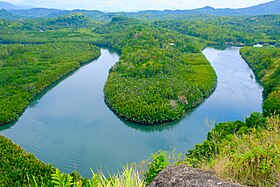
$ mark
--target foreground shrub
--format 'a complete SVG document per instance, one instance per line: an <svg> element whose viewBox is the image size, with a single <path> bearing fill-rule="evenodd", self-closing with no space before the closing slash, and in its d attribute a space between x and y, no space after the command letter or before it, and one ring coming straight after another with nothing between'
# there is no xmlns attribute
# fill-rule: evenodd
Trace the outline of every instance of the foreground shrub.
<svg viewBox="0 0 280 187"><path fill-rule="evenodd" d="M268 124L269 130L257 131L255 128L251 133L240 136L233 136L232 142L225 141L220 145L224 148L220 150L219 156L209 165L220 176L226 178L230 178L238 181L242 183L247 185L258 186L276 186L280 184L280 130L280 122L279 117L270 118Z"/></svg>
<svg viewBox="0 0 280 187"><path fill-rule="evenodd" d="M195 145L195 149L191 150L188 152L186 162L189 164L195 167L200 167L206 162L208 162L215 158L219 153L222 147L221 143L224 141L233 141L232 139L234 134L239 135L245 134L251 132L254 128L259 130L266 127L266 118L264 118L262 114L255 112L257 113L252 113L248 119L247 117L245 122L240 121L232 122L220 123L215 126L208 134L207 139L203 143Z"/></svg>
<svg viewBox="0 0 280 187"><path fill-rule="evenodd" d="M142 187L146 186L144 181L140 176L136 169L131 167L126 166L121 173L116 175L117 176L111 176L107 178L103 173L95 174L97 173L92 172L92 178L90 179L84 179L78 180L76 181L70 174L66 174L60 173L60 172L57 168L56 171L52 176L52 181L51 179L52 185L53 183L55 187L72 187L70 186L78 187L82 186L87 187L136 187Z"/></svg>
<svg viewBox="0 0 280 187"><path fill-rule="evenodd" d="M167 167L170 163L168 160L167 155L167 153L162 151L160 151L151 155L152 160L148 165L147 171L146 171L144 175L145 177L146 182L149 184L151 183L160 171Z"/></svg>
<svg viewBox="0 0 280 187"><path fill-rule="evenodd" d="M188 156L185 162L193 166L213 171L222 178L234 180L246 185L259 186L277 186L280 181L280 122L279 115L271 117L267 119L263 118L259 113L253 113L250 117L246 119L246 122L233 122L218 124L208 135L208 139L201 144L197 145L194 150L189 151Z"/></svg>

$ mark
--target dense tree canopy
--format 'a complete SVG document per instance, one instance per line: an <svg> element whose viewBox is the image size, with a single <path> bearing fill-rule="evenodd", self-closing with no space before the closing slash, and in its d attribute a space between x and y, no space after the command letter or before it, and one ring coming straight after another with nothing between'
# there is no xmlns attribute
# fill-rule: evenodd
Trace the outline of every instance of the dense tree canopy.
<svg viewBox="0 0 280 187"><path fill-rule="evenodd" d="M129 120L141 123L150 124L173 120L180 118L184 112L202 102L207 97L208 97L215 87L216 81L216 76L214 71L201 52L204 44L199 42L201 40L194 37L186 36L176 32L164 29L156 28L149 24L145 24L133 19L129 19L121 17L116 17L107 25L98 28L93 31L104 35L104 40L109 46L119 50L122 54L120 60L115 66L111 68L109 76L104 89L105 96L105 100L110 107L119 115Z"/></svg>
<svg viewBox="0 0 280 187"><path fill-rule="evenodd" d="M74 43L50 43L46 44L25 44L27 45L18 44L0 45L0 124L4 124L15 120L22 112L32 98L38 94L53 82L61 78L68 73L78 68L83 63L88 62L92 59L98 57L100 54L100 50L96 47L90 44Z"/></svg>
<svg viewBox="0 0 280 187"><path fill-rule="evenodd" d="M280 109L280 48L272 47L262 47L260 48L246 47L241 49L241 53L244 58L249 64L255 73L258 79L263 83L264 89L263 95L264 99L263 108L264 114L279 113Z"/></svg>
<svg viewBox="0 0 280 187"><path fill-rule="evenodd" d="M51 174L56 170L52 165L47 165L40 161L33 155L24 151L23 149L6 138L0 135L0 175L0 186L31 186L29 185L35 186L33 179L39 184L43 183L47 186L53 186L51 183Z"/></svg>
<svg viewBox="0 0 280 187"><path fill-rule="evenodd" d="M226 44L224 43L239 45L250 45L256 43L274 43L279 42L280 34L280 15L265 15L261 16L226 17L210 16L206 17L204 16L195 18L191 17L190 19L171 19L155 21L153 23L158 26L167 28L178 31L182 33L202 38L206 40L211 41L217 44Z"/></svg>

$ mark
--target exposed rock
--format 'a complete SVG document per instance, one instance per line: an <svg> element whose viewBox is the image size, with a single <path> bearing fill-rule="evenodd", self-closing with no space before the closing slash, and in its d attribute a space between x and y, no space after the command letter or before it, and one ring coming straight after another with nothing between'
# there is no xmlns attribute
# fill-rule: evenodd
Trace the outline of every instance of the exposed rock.
<svg viewBox="0 0 280 187"><path fill-rule="evenodd" d="M235 184L227 181L224 181L216 177L213 173L194 168L185 165L182 165L178 166L169 166L160 172L153 182L147 187L238 187L243 186L239 184Z"/></svg>

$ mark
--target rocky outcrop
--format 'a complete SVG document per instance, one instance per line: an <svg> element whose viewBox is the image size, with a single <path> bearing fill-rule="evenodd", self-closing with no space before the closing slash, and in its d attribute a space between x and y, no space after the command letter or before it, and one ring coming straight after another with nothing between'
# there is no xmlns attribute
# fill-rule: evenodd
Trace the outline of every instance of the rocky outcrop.
<svg viewBox="0 0 280 187"><path fill-rule="evenodd" d="M219 179L213 173L194 168L185 165L182 165L178 166L169 166L160 172L153 182L147 187L239 187L243 185L233 183Z"/></svg>

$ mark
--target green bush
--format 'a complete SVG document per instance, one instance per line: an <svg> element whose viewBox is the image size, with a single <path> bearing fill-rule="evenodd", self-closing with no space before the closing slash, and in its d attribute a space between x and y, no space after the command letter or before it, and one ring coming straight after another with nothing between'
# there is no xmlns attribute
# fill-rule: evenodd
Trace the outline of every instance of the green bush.
<svg viewBox="0 0 280 187"><path fill-rule="evenodd" d="M279 125L280 123L279 116L275 116L268 119L268 125L267 123L268 130L261 130L253 129L250 133L239 136L233 136L232 142L226 141L222 142L221 147L220 154L210 163L209 167L213 169L219 176L236 180L243 184L251 186L276 186L279 184L280 174L280 142Z"/></svg>
<svg viewBox="0 0 280 187"><path fill-rule="evenodd" d="M241 135L250 133L253 129L257 129L260 131L266 128L267 121L265 117L261 113L255 112L250 115L250 117L246 118L245 122L239 121L233 122L219 123L208 133L207 138L203 143L195 145L194 149L188 151L186 162L194 167L198 167L205 162L209 162L214 159L218 156L222 147L221 145L223 141L232 141L233 135Z"/></svg>
<svg viewBox="0 0 280 187"><path fill-rule="evenodd" d="M259 113L252 113L250 117L246 118L246 122L231 122L218 124L216 127L209 132L208 137L202 144L197 144L194 149L189 151L185 160L186 163L195 167L199 167L203 169L211 170L221 177L228 179L235 180L243 184L253 186L275 186L279 180L280 174L280 167L279 163L280 157L279 151L280 149L279 138L280 136L279 131L280 123L279 116L274 116L270 118L265 118Z"/></svg>
<svg viewBox="0 0 280 187"><path fill-rule="evenodd" d="M55 172L55 173L52 174L51 185L52 183L54 187L105 187L103 186L110 187L142 187L146 186L146 184L137 171L133 168L127 166L125 167L124 167L122 172L114 176L107 177L102 173L101 172L97 174L93 172L92 173L92 178L90 179L80 178L80 177L75 179L71 174L67 174L61 173L57 168ZM34 183L30 186L37 186L35 187L44 186L48 186L47 184L43 183L39 184L36 180L36 178L34 178Z"/></svg>
<svg viewBox="0 0 280 187"><path fill-rule="evenodd" d="M167 153L162 151L160 151L152 155L152 160L148 165L147 170L144 175L146 183L149 184L151 183L160 171L161 171L169 165L170 163L167 158Z"/></svg>

